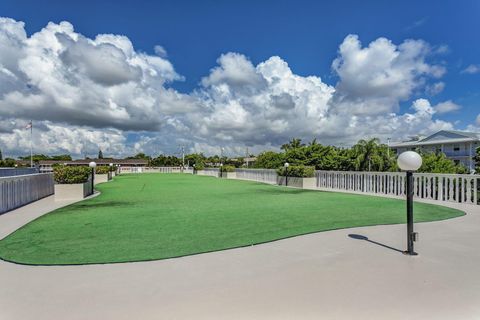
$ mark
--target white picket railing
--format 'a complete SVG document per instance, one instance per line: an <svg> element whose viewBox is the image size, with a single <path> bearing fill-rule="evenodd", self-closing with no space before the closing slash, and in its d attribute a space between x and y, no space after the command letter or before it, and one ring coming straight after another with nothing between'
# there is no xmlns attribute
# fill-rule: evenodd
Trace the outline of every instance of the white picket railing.
<svg viewBox="0 0 480 320"><path fill-rule="evenodd" d="M0 168L0 177L5 177L23 175L39 173L39 170L36 168Z"/></svg>
<svg viewBox="0 0 480 320"><path fill-rule="evenodd" d="M277 184L277 174L275 169L236 169L236 179L248 180L262 182L272 184Z"/></svg>
<svg viewBox="0 0 480 320"><path fill-rule="evenodd" d="M206 169L202 170L202 175L210 176L219 177L219 172L220 174L219 168L204 168Z"/></svg>
<svg viewBox="0 0 480 320"><path fill-rule="evenodd" d="M41 173L39 174L34 174L6 177L0 177L0 214L1 214L24 205L48 196L54 194L54 178L52 173Z"/></svg>
<svg viewBox="0 0 480 320"><path fill-rule="evenodd" d="M119 172L122 173L178 173L182 172L182 168L180 167L131 167L121 166L123 167L119 167Z"/></svg>
<svg viewBox="0 0 480 320"><path fill-rule="evenodd" d="M386 172L353 172L331 171L316 171L315 175L317 180L316 185L318 189L328 190L345 191L372 194L378 194L403 197L405 195L406 177L405 173L399 172L392 173ZM438 174L414 173L414 196L418 199L426 199L443 202L453 202L471 204L477 204L478 200L477 191L479 175Z"/></svg>

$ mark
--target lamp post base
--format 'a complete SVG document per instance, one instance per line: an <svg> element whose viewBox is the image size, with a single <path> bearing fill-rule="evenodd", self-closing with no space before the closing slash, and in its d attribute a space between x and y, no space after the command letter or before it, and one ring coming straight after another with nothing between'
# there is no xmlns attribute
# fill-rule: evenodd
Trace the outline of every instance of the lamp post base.
<svg viewBox="0 0 480 320"><path fill-rule="evenodd" d="M403 251L404 256L405 255L416 256L419 254L415 252Z"/></svg>

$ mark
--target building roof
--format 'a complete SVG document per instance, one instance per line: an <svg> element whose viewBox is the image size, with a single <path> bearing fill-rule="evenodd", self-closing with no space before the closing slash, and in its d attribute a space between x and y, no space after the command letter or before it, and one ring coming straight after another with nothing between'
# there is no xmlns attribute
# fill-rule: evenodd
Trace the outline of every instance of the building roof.
<svg viewBox="0 0 480 320"><path fill-rule="evenodd" d="M39 165L51 165L55 164L76 165L87 165L93 161L97 163L97 165L109 165L110 163L124 165L147 165L149 160L141 159L79 159L71 161L59 160L44 160L38 161Z"/></svg>
<svg viewBox="0 0 480 320"><path fill-rule="evenodd" d="M445 131L443 132L448 132L450 133L459 135L471 138L478 140L479 140L480 134L478 133L462 131L447 130L443 130L439 132Z"/></svg>
<svg viewBox="0 0 480 320"><path fill-rule="evenodd" d="M391 143L390 146L394 148L399 147L407 147L428 145L443 144L461 143L470 142L476 142L480 141L480 134L475 133L471 132L455 131L449 130L442 130L429 136L419 140Z"/></svg>

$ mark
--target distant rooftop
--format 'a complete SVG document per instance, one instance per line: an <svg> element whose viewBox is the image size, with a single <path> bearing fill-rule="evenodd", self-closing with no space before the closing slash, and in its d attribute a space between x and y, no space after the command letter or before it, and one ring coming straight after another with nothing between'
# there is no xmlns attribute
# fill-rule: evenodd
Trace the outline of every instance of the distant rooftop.
<svg viewBox="0 0 480 320"><path fill-rule="evenodd" d="M442 130L429 136L421 138L418 140L413 140L398 142L394 142L389 145L392 147L397 147L416 146L437 144L448 143L452 143L473 142L480 141L480 134L472 132L457 131L451 130Z"/></svg>

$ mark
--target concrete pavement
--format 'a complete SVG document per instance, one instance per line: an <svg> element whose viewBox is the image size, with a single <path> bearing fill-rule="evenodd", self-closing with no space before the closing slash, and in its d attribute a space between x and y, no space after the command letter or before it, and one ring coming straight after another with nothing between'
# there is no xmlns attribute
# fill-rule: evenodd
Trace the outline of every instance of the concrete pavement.
<svg viewBox="0 0 480 320"><path fill-rule="evenodd" d="M467 216L439 222L415 224L421 240L415 245L420 256L410 257L398 252L405 249L406 226L400 225L354 228L307 235L256 246L162 261L101 265L53 267L32 267L0 262L0 319L49 319L266 319L480 319L480 210L476 207L459 207L467 212ZM0 238L17 225L3 226L9 214L0 216Z"/></svg>

